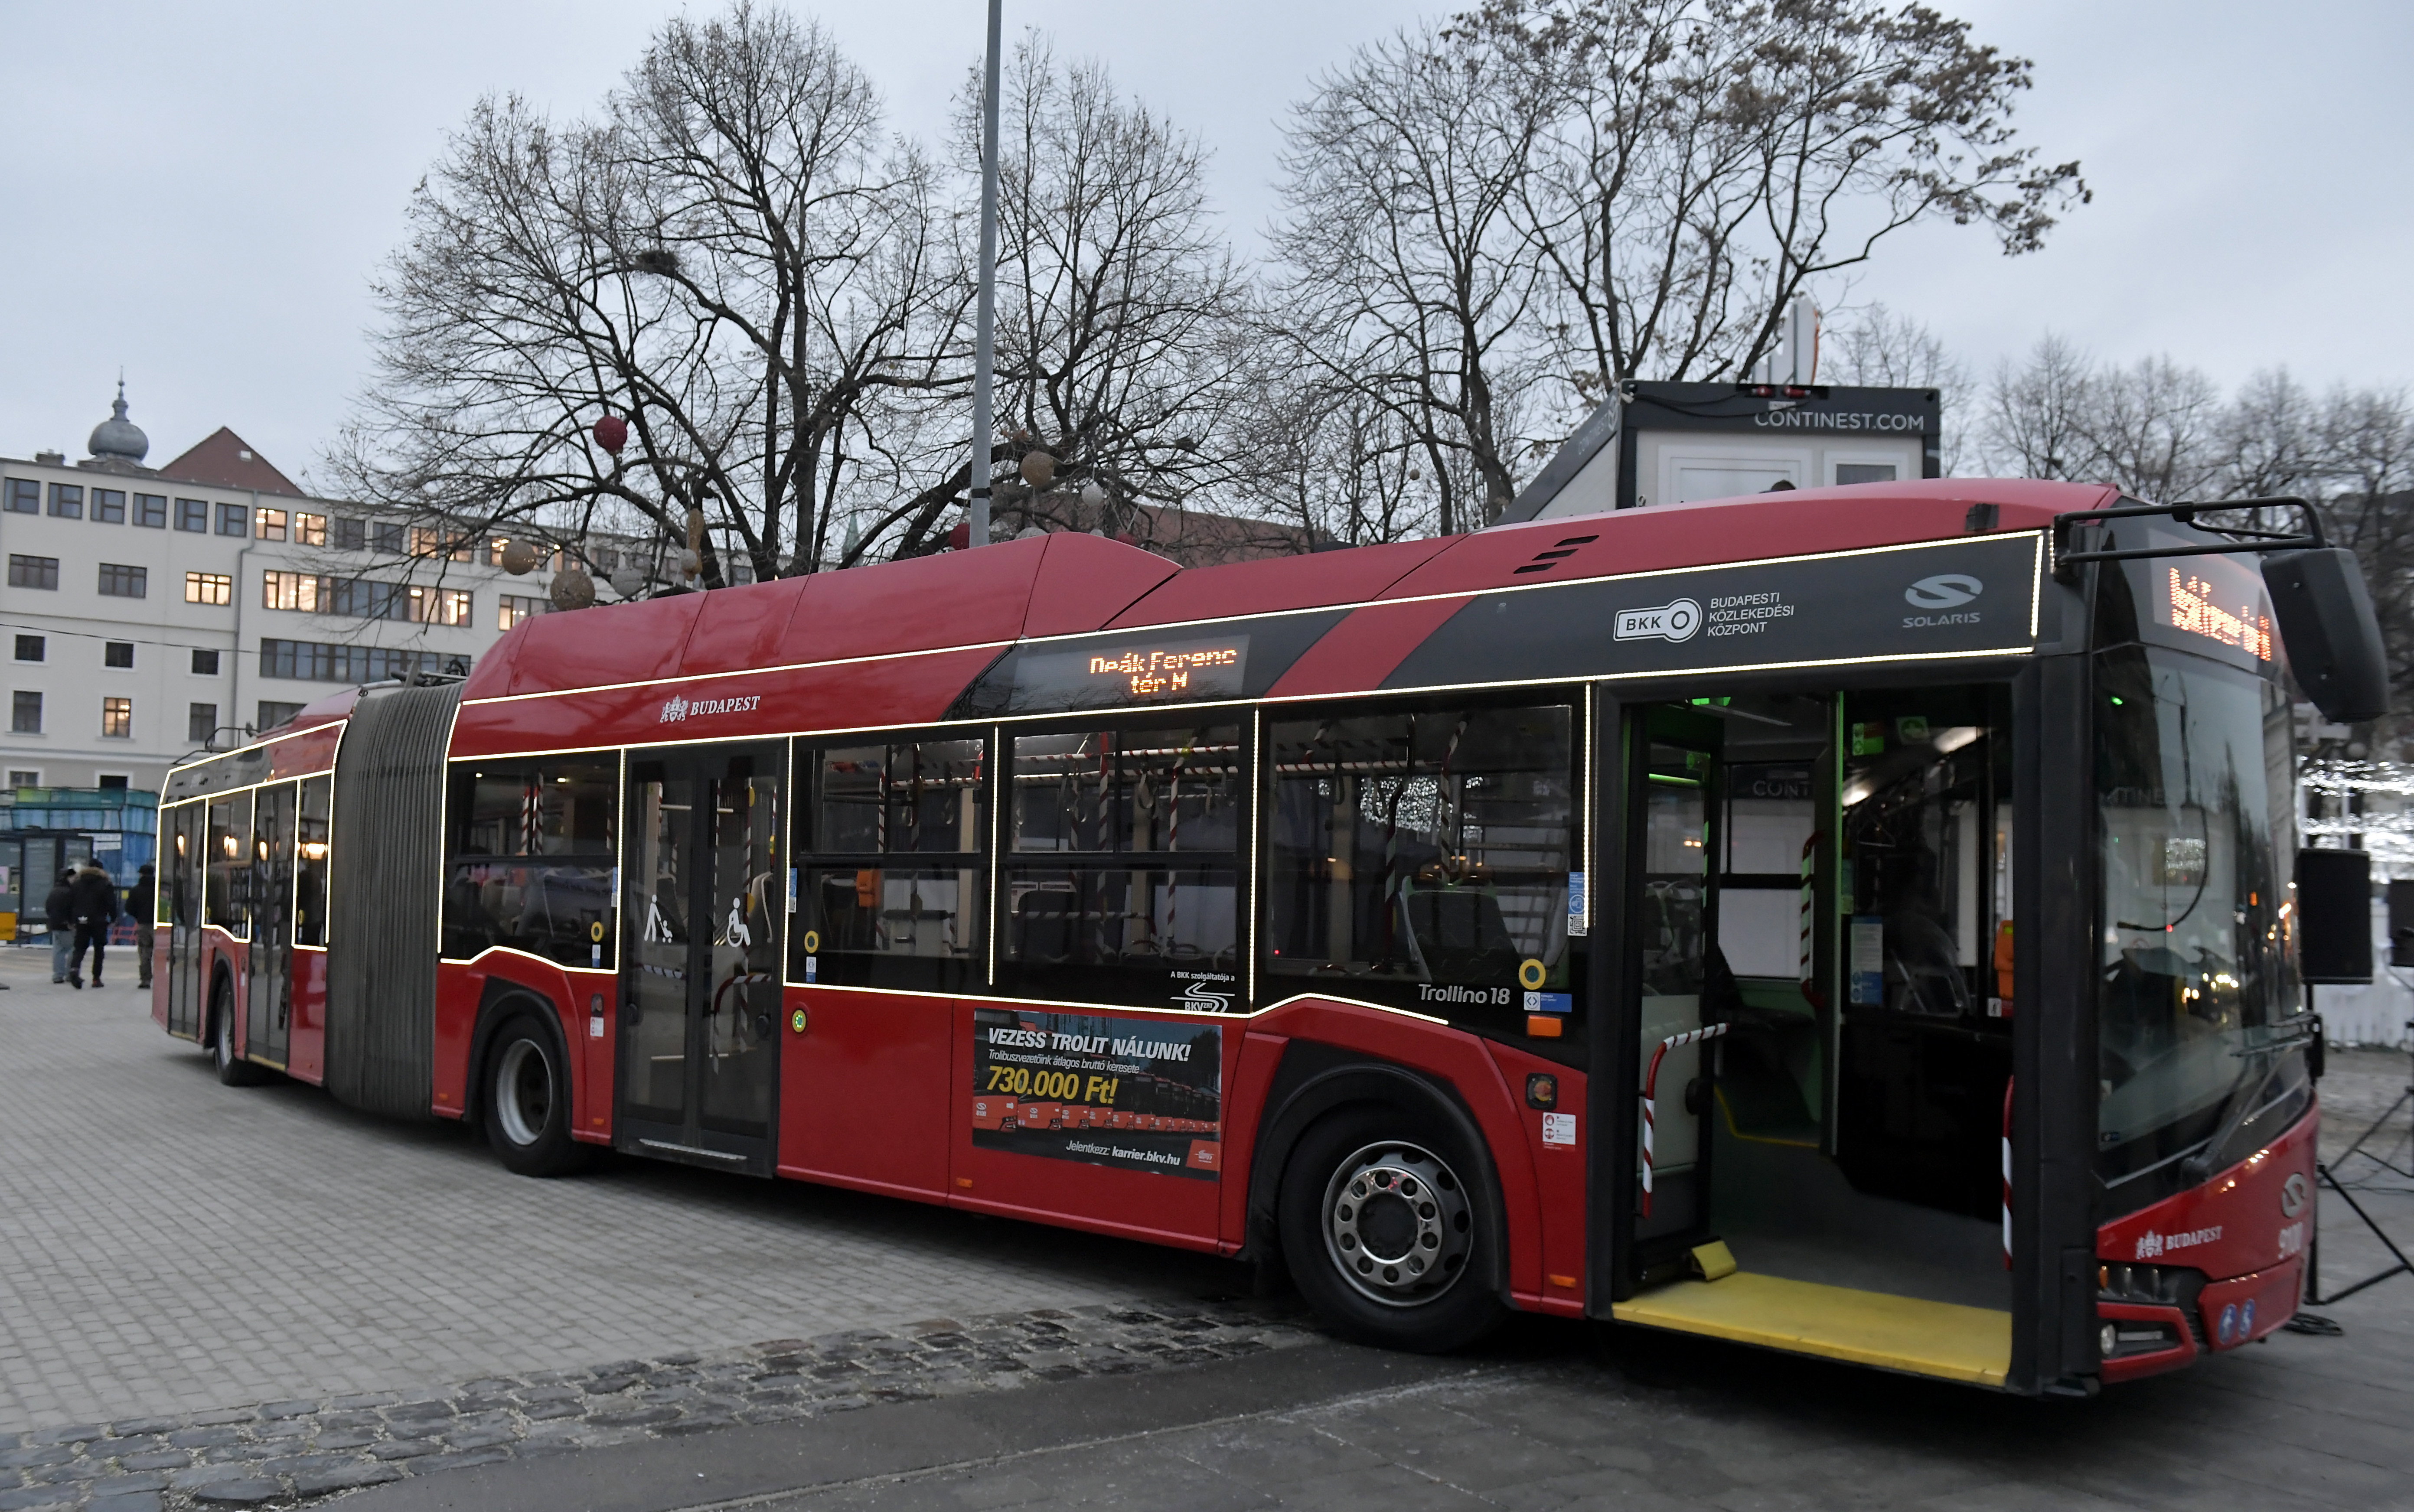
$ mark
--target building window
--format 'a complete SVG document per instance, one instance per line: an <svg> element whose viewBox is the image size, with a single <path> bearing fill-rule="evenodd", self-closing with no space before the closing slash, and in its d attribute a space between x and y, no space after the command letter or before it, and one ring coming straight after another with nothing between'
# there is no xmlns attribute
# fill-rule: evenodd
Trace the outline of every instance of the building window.
<svg viewBox="0 0 2414 1512"><path fill-rule="evenodd" d="M293 517L293 540L296 543L316 546L325 546L327 519L323 515L297 512Z"/></svg>
<svg viewBox="0 0 2414 1512"><path fill-rule="evenodd" d="M165 496L137 493L133 496L134 511L133 522L138 527L165 528L168 519L168 501Z"/></svg>
<svg viewBox="0 0 2414 1512"><path fill-rule="evenodd" d="M41 774L38 769L8 769L8 786L13 789L39 787L41 783Z"/></svg>
<svg viewBox="0 0 2414 1512"><path fill-rule="evenodd" d="M91 519L100 523L124 524L126 519L126 493L122 490L95 488L93 492Z"/></svg>
<svg viewBox="0 0 2414 1512"><path fill-rule="evenodd" d="M300 703L262 701L258 704L256 730L264 732L283 724L300 713L305 705Z"/></svg>
<svg viewBox="0 0 2414 1512"><path fill-rule="evenodd" d="M529 596L500 595L498 629L508 630L529 616L545 612L548 606L545 599Z"/></svg>
<svg viewBox="0 0 2414 1512"><path fill-rule="evenodd" d="M459 531L431 526L411 526L409 531L409 553L415 556L431 557L447 556L455 561L468 562L473 560L473 543L469 536Z"/></svg>
<svg viewBox="0 0 2414 1512"><path fill-rule="evenodd" d="M216 506L216 532L222 536L246 537L249 535L250 520L249 511L243 504L221 502Z"/></svg>
<svg viewBox="0 0 2414 1512"><path fill-rule="evenodd" d="M209 505L207 500L179 497L175 501L175 529L188 532L205 532L208 525Z"/></svg>
<svg viewBox="0 0 2414 1512"><path fill-rule="evenodd" d="M98 571L98 592L103 596L124 597L140 599L147 597L147 568L137 565L101 563Z"/></svg>
<svg viewBox="0 0 2414 1512"><path fill-rule="evenodd" d="M255 532L258 539L282 541L287 539L288 527L287 511L259 506L255 511Z"/></svg>
<svg viewBox="0 0 2414 1512"><path fill-rule="evenodd" d="M377 682L421 673L467 675L469 660L465 656L373 646L262 638L260 650L260 672L261 676L286 679L347 683Z"/></svg>
<svg viewBox="0 0 2414 1512"><path fill-rule="evenodd" d="M129 787L129 777L125 774L97 774L96 778L97 788L106 791L123 791Z"/></svg>
<svg viewBox="0 0 2414 1512"><path fill-rule="evenodd" d="M105 642L104 646L104 665L109 668L130 669L135 665L135 647L132 642Z"/></svg>
<svg viewBox="0 0 2414 1512"><path fill-rule="evenodd" d="M83 490L82 486L54 482L50 485L50 512L53 517L81 518L82 513Z"/></svg>
<svg viewBox="0 0 2414 1512"><path fill-rule="evenodd" d="M16 690L12 697L12 734L42 734L43 695L40 691Z"/></svg>
<svg viewBox="0 0 2414 1512"><path fill-rule="evenodd" d="M188 571L185 575L185 600L189 603L231 605L232 583L231 575Z"/></svg>
<svg viewBox="0 0 2414 1512"><path fill-rule="evenodd" d="M405 549L405 528L400 523L380 521L373 524L372 534L374 548L381 553L401 554Z"/></svg>
<svg viewBox="0 0 2414 1512"><path fill-rule="evenodd" d="M334 545L338 549L354 551L366 549L366 521L352 517L335 517L333 522L334 533Z"/></svg>
<svg viewBox="0 0 2414 1512"><path fill-rule="evenodd" d="M316 574L274 571L263 573L263 608L317 613L325 601L323 580Z"/></svg>
<svg viewBox="0 0 2414 1512"><path fill-rule="evenodd" d="M109 738L131 738L132 706L130 698L108 697L102 700L102 720L101 736Z"/></svg>
<svg viewBox="0 0 2414 1512"><path fill-rule="evenodd" d="M194 648L191 652L190 671L194 675L217 676L220 670L220 654L217 650Z"/></svg>
<svg viewBox="0 0 2414 1512"><path fill-rule="evenodd" d="M6 509L9 511L36 514L39 513L40 485L36 480L9 479L7 484Z"/></svg>
<svg viewBox="0 0 2414 1512"><path fill-rule="evenodd" d="M410 590L410 619L415 623L465 626L470 622L472 595L469 590L412 586Z"/></svg>
<svg viewBox="0 0 2414 1512"><path fill-rule="evenodd" d="M214 739L218 728L218 705L211 703L194 703L188 704L187 740L192 744L206 746Z"/></svg>
<svg viewBox="0 0 2414 1512"><path fill-rule="evenodd" d="M29 662L40 662L46 660L46 636L22 633L15 636L14 657L16 660Z"/></svg>
<svg viewBox="0 0 2414 1512"><path fill-rule="evenodd" d="M58 558L44 556L11 555L9 558L8 582L11 586L51 589L56 589L58 585Z"/></svg>
<svg viewBox="0 0 2414 1512"><path fill-rule="evenodd" d="M406 617L410 600L401 585L350 579L329 579L322 590L321 603L327 613L368 619L396 619Z"/></svg>

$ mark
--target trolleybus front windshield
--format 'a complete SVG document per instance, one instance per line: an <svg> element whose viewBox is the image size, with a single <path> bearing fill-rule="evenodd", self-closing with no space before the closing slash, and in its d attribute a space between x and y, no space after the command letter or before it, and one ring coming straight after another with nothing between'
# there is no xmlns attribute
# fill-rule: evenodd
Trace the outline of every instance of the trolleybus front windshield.
<svg viewBox="0 0 2414 1512"><path fill-rule="evenodd" d="M2099 1170L2114 1211L2127 1211L2182 1189L2266 1142L2302 1111L2306 1085L2301 1057L2271 1053L2291 1036L2284 1020L2302 1011L2294 971L2292 732L2287 698L2271 679L2201 656L2133 643L2098 653L2095 682L2096 779L2102 866L2099 976ZM2228 1129L2221 1150L2204 1148Z"/></svg>

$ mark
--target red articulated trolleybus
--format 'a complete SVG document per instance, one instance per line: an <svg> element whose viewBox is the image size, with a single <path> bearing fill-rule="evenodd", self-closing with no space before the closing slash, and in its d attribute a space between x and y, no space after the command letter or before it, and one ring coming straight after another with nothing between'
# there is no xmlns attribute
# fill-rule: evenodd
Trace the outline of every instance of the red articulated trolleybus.
<svg viewBox="0 0 2414 1512"><path fill-rule="evenodd" d="M1337 1331L1417 1350L1466 1343L1512 1309L1713 1336L2027 1393L2085 1392L2258 1339L2293 1312L2310 1225L2315 1120L2295 941L2291 718L2282 668L2333 715L2372 695L2378 643L2353 559L2309 535L2242 534L2082 485L1931 480L1670 506L1197 570L1085 534L528 619L454 685L371 687L325 700L250 746L180 764L165 785L156 1018L241 1083L274 1068L366 1109L478 1121L512 1170L560 1175L597 1149L839 1186L1282 1265Z"/></svg>

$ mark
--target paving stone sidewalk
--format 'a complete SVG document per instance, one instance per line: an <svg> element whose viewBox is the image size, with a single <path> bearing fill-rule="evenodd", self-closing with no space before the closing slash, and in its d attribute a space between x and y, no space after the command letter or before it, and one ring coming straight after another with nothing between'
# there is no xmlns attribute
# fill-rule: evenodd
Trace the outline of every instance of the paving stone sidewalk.
<svg viewBox="0 0 2414 1512"><path fill-rule="evenodd" d="M219 1505L291 1505L410 1475L531 1455L750 1424L814 1417L876 1404L1199 1363L1318 1342L1291 1309L1276 1302L1033 1310L759 1343L738 1349L613 1362L589 1369L475 1380L440 1394L373 1393L277 1401L212 1412L48 1428L0 1437L0 1512L40 1507L129 1512Z"/></svg>

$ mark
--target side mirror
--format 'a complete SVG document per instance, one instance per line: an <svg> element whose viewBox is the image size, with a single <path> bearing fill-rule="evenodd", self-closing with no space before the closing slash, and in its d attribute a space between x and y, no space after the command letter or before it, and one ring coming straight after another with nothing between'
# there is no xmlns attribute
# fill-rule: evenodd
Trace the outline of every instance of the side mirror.
<svg viewBox="0 0 2414 1512"><path fill-rule="evenodd" d="M2291 671L2298 684L2326 719L2341 723L2362 722L2387 714L2390 703L2386 660L2377 617L2361 569L2352 553L2345 548L2317 547L2272 554L2264 558L2263 572Z"/></svg>

